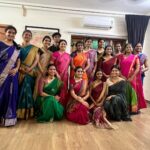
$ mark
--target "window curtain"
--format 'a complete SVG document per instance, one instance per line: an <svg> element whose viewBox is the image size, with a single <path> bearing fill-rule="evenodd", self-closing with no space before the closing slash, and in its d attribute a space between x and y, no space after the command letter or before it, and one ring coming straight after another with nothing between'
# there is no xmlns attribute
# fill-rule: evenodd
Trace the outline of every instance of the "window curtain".
<svg viewBox="0 0 150 150"><path fill-rule="evenodd" d="M126 15L125 17L126 21L128 36L128 42L132 44L132 45L134 48L137 43L141 43L143 46L145 34L149 20L150 17L149 16L135 15Z"/></svg>

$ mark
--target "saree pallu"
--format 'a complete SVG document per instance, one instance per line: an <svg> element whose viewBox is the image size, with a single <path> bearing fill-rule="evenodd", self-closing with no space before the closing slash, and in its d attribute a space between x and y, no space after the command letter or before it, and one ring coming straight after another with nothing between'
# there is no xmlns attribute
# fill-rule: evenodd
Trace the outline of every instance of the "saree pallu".
<svg viewBox="0 0 150 150"><path fill-rule="evenodd" d="M110 86L109 85L108 92L108 96L109 96L113 95L110 100L107 100L107 97L106 100L104 102L104 108L107 114L108 118L110 118L110 119L118 121L127 119L128 117L129 119L128 106L127 108L126 93L126 82L123 80L121 81Z"/></svg>
<svg viewBox="0 0 150 150"><path fill-rule="evenodd" d="M147 58L147 56L143 53L142 53L138 54L138 56L140 61L141 69L142 71L142 66L143 66ZM142 83L143 85L145 75L144 71L142 74L141 72L141 77Z"/></svg>
<svg viewBox="0 0 150 150"><path fill-rule="evenodd" d="M35 103L35 110L36 118L38 122L47 122L55 120L59 120L63 118L64 107L55 99L55 96L59 93L60 89L61 85L62 87L62 82L56 78L52 81L52 82L45 85L43 89L43 91L49 95L50 96L41 97L43 96L38 96Z"/></svg>
<svg viewBox="0 0 150 150"><path fill-rule="evenodd" d="M89 58L90 62L90 66L87 71L87 74L89 83L90 83L94 80L94 76L91 76L95 66L95 64L97 61L97 51L93 49L90 50L86 52L84 52L88 60Z"/></svg>
<svg viewBox="0 0 150 150"><path fill-rule="evenodd" d="M80 66L84 69L86 66L88 59L84 53L80 53L74 52L71 54L72 60L73 58L73 63L75 67ZM73 69L71 69L70 79L71 77L71 79L75 77L74 76L75 73ZM83 78L84 80L88 80L87 74L85 71L83 74Z"/></svg>
<svg viewBox="0 0 150 150"><path fill-rule="evenodd" d="M0 42L0 122L5 126L10 126L15 125L17 121L16 108L18 97L18 73L17 73L13 76L9 75L9 71L14 68L16 67L16 63L19 56L19 50L16 50L15 46L9 46L2 42Z"/></svg>
<svg viewBox="0 0 150 150"><path fill-rule="evenodd" d="M126 85L126 98L128 106L129 111L132 115L132 113L137 113L138 111L138 104L137 95L135 91L129 82L127 80Z"/></svg>
<svg viewBox="0 0 150 150"><path fill-rule="evenodd" d="M46 73L47 67L49 64L50 58L52 54L50 51L45 51L44 49L40 49L40 52L43 54L40 55L39 62L43 71L44 76ZM36 74L36 79L34 89L34 91L33 96L35 101L38 95L38 93L39 81L42 76L42 72L41 74L39 67L37 67Z"/></svg>
<svg viewBox="0 0 150 150"><path fill-rule="evenodd" d="M74 99L73 98L70 94L69 99L66 109L66 115L67 119L73 122L84 125L89 123L89 112L88 108L81 103ZM71 80L71 89L72 87L76 95L81 96L81 94L83 89L82 88L85 81L83 80L80 81L76 83L74 80Z"/></svg>
<svg viewBox="0 0 150 150"><path fill-rule="evenodd" d="M136 63L137 59L139 59L138 57L132 54L126 58L124 57L122 57L122 59L120 63L120 66L122 75L126 77L127 78L131 77L132 76L134 72L136 67ZM141 72L140 70L131 82L130 82L135 91L137 95L138 101L138 109L146 108L147 106L146 107L146 102L144 98L143 88L142 85L141 76Z"/></svg>
<svg viewBox="0 0 150 150"><path fill-rule="evenodd" d="M71 60L71 58L69 54L65 52L61 54L59 51L58 52L54 52L52 55L52 59L51 59L54 63L56 67L56 69L61 78L61 80L63 83L63 85L60 92L60 103L65 107L67 103L68 87L69 74L68 71Z"/></svg>
<svg viewBox="0 0 150 150"><path fill-rule="evenodd" d="M106 118L106 112L105 112L103 107L98 106L93 108L91 114L92 112L92 119L94 123L97 127L105 128L109 128L111 125L107 119ZM103 81L102 83L98 84L97 86L92 89L91 94L91 95L96 102L99 97L103 89L104 85Z"/></svg>
<svg viewBox="0 0 150 150"><path fill-rule="evenodd" d="M101 68L100 69L107 75L110 75L112 67L117 63L117 58L115 57L111 58L110 59L105 61L104 59L103 61L103 57L98 63L97 69ZM106 82L105 81L108 79L106 78L108 77L104 76L102 77L102 81Z"/></svg>
<svg viewBox="0 0 150 150"><path fill-rule="evenodd" d="M35 78L36 71L34 68L30 73L26 74L19 72L19 79L20 87L19 85L20 90L19 95L19 100L18 104L17 117L21 119L28 119L29 117L33 117L34 113L34 103L33 94L35 81L36 77ZM33 63L35 58L38 51L38 48L32 45L29 45L21 49L21 55L20 53L21 63L21 67L23 70L26 66L30 67Z"/></svg>

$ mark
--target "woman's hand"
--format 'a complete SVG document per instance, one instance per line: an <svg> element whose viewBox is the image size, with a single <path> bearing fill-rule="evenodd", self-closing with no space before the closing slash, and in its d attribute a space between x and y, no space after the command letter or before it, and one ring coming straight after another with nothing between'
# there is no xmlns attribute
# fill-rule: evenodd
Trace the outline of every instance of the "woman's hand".
<svg viewBox="0 0 150 150"><path fill-rule="evenodd" d="M106 99L106 100L110 100L112 98L112 94L110 97L109 95Z"/></svg>
<svg viewBox="0 0 150 150"><path fill-rule="evenodd" d="M11 76L15 76L15 75L18 71L18 69L16 68L12 69L9 71L9 73Z"/></svg>
<svg viewBox="0 0 150 150"><path fill-rule="evenodd" d="M56 95L55 98L58 102L60 100L60 96Z"/></svg>
<svg viewBox="0 0 150 150"><path fill-rule="evenodd" d="M134 78L133 76L132 76L128 78L127 81L131 82Z"/></svg>
<svg viewBox="0 0 150 150"><path fill-rule="evenodd" d="M82 103L82 104L88 108L89 108L89 104L85 101L84 101L80 103Z"/></svg>
<svg viewBox="0 0 150 150"><path fill-rule="evenodd" d="M25 67L25 72L28 73L33 69L29 67Z"/></svg>

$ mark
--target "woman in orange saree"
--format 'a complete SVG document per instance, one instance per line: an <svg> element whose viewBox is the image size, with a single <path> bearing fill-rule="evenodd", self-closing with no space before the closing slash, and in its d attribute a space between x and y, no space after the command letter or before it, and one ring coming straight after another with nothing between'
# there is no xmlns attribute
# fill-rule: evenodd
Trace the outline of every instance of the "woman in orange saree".
<svg viewBox="0 0 150 150"><path fill-rule="evenodd" d="M83 54L84 43L82 41L78 41L76 44L76 48L77 50L71 54L72 59L71 60L71 72L70 77L71 79L74 78L74 74L75 74L74 70L77 66L81 66L83 69L83 78L84 80L88 80L87 74L86 72L90 65L89 57L88 59L85 54L84 52Z"/></svg>

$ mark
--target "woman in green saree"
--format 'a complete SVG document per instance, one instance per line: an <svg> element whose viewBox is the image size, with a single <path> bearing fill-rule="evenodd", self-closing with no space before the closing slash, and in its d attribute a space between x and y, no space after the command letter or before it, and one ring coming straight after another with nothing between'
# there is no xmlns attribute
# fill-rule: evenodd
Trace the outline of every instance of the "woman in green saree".
<svg viewBox="0 0 150 150"><path fill-rule="evenodd" d="M36 100L35 105L35 109L37 122L51 122L54 120L59 120L63 118L64 107L62 106L60 102L59 103L60 98L58 95L60 91L61 85L62 87L62 83L56 76L56 68L54 64L49 64L47 68L47 72L45 77L41 77L39 87L39 95Z"/></svg>
<svg viewBox="0 0 150 150"><path fill-rule="evenodd" d="M21 50L20 55L21 65L19 71L19 82L20 86L19 97L17 115L17 117L21 119L28 119L29 117L33 117L34 113L34 104L33 93L35 81L36 74L35 76L36 69L35 68L37 65L39 59L38 48L30 43L30 42L32 38L32 32L29 30L25 30L23 33L22 38L23 36L23 41Z"/></svg>

